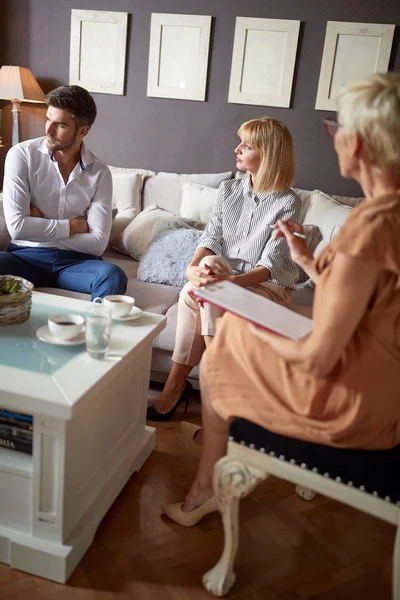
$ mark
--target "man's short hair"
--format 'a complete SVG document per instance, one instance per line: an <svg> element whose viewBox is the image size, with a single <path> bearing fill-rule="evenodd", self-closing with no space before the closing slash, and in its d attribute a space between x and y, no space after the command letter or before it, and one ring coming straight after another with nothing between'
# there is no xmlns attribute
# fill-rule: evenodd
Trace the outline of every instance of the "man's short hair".
<svg viewBox="0 0 400 600"><path fill-rule="evenodd" d="M97 113L96 103L90 93L85 89L76 85L69 86L61 86L53 90L46 95L46 101L47 105L56 108L69 112L76 122L77 128L86 125L90 128L95 120Z"/></svg>

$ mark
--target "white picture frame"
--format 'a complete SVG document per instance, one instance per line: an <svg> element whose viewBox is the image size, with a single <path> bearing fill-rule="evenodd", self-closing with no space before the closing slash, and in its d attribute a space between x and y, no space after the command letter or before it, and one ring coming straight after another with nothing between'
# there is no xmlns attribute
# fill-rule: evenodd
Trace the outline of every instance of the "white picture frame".
<svg viewBox="0 0 400 600"><path fill-rule="evenodd" d="M125 67L127 35L128 13L124 12L84 10L72 9L71 14L70 61L69 81L70 85L79 85L91 92L120 95L124 94Z"/></svg>
<svg viewBox="0 0 400 600"><path fill-rule="evenodd" d="M293 77L295 65L300 25L300 21L296 20L237 17L235 29L228 100L229 103L246 104L265 106L290 107Z"/></svg>
<svg viewBox="0 0 400 600"><path fill-rule="evenodd" d="M335 98L342 87L351 81L355 81L376 72L386 72L388 68L394 33L396 25L365 23L359 23L328 21L327 25L315 109L336 111Z"/></svg>
<svg viewBox="0 0 400 600"><path fill-rule="evenodd" d="M152 13L151 19L147 93L148 97L172 98L185 100L204 101L206 94L207 74L212 17L204 15L191 15Z"/></svg>

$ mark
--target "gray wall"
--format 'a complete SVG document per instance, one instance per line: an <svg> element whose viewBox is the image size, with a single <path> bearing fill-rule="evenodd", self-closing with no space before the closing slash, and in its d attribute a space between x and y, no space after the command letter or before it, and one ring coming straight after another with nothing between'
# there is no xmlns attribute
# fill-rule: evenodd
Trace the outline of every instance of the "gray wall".
<svg viewBox="0 0 400 600"><path fill-rule="evenodd" d="M262 115L275 116L287 124L293 134L297 160L296 185L308 189L318 188L331 193L361 195L358 185L340 177L331 141L323 132L322 117L333 114L314 109L327 20L400 24L400 4L399 0L267 0L123 0L2 0L2 14L0 56L3 64L16 64L30 68L46 92L58 85L68 83L69 59L70 9L81 9L126 11L130 14L126 74L126 92L124 96L94 94L100 113L89 138L92 150L109 164L178 172L215 172L234 169L233 150L237 142L236 130L243 121ZM298 19L302 21L291 109L285 109L231 104L227 104L232 47L236 16ZM146 97L150 19L151 12L213 15L213 21L207 93L207 102L200 102L150 98ZM25 139L39 135L43 124L43 108L23 105L22 134ZM397 27L390 66L392 70L400 71L399 29ZM9 107L2 102L4 109L4 131L12 126L8 121Z"/></svg>

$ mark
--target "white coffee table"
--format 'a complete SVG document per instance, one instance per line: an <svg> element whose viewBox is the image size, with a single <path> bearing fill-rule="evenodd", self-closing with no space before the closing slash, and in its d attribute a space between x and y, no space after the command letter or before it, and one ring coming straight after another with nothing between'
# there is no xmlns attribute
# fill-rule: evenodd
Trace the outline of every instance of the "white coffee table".
<svg viewBox="0 0 400 600"><path fill-rule="evenodd" d="M47 323L49 314L73 312L85 315L89 302L34 291L31 317L25 324L0 327L0 407L33 415L34 431L33 456L0 448L0 561L20 570L62 583L66 581L90 545L100 521L132 474L139 470L154 449L155 429L146 425L146 412L153 338L165 327L166 317L145 312L138 320L113 323L109 357L102 360L93 359L86 353L84 345L67 347L47 344L36 339L36 330Z"/></svg>

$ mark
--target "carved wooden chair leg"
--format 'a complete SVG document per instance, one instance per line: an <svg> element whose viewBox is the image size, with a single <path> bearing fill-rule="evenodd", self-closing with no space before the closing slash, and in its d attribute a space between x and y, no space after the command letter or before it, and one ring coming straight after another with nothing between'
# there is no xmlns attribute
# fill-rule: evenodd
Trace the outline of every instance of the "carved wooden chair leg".
<svg viewBox="0 0 400 600"><path fill-rule="evenodd" d="M233 570L234 562L238 546L239 536L239 500L247 495L262 481L268 477L267 473L244 464L238 460L225 456L215 464L213 476L213 484L222 518L224 531L224 548L220 559L216 565L202 577L203 584L209 593L219 597L225 595L234 584L236 576Z"/></svg>
<svg viewBox="0 0 400 600"><path fill-rule="evenodd" d="M392 600L400 600L400 527L398 526L396 530L393 553L393 562L392 585L393 587Z"/></svg>
<svg viewBox="0 0 400 600"><path fill-rule="evenodd" d="M303 486L297 485L295 489L296 493L303 499L307 501L309 501L313 499L316 495L316 493L312 490Z"/></svg>

